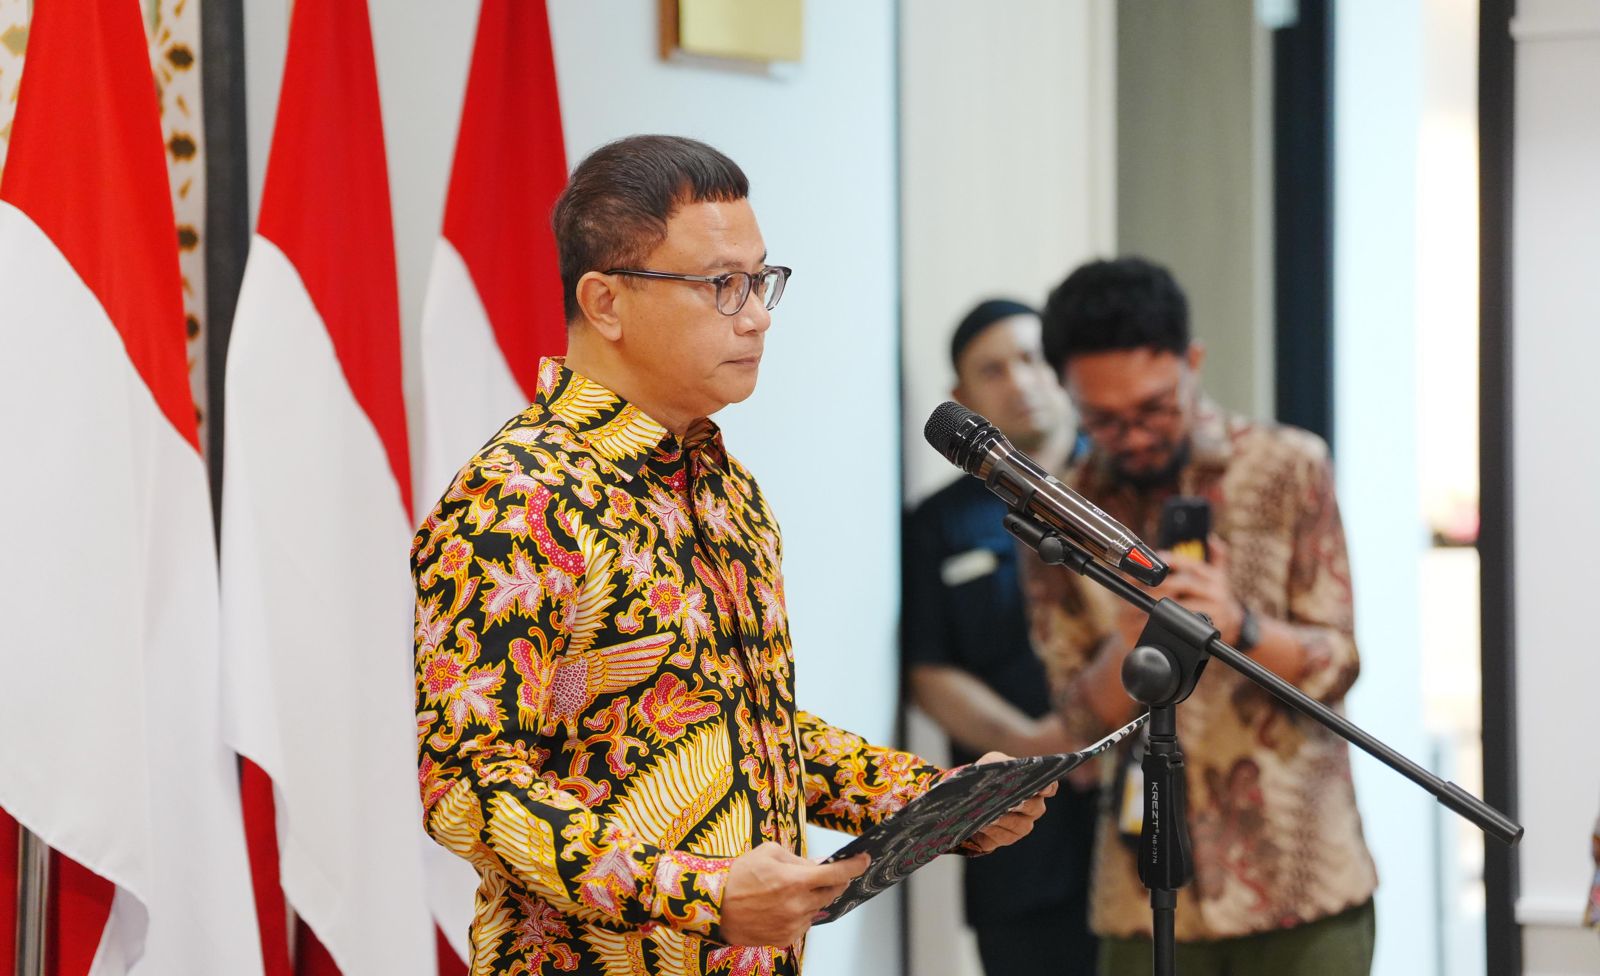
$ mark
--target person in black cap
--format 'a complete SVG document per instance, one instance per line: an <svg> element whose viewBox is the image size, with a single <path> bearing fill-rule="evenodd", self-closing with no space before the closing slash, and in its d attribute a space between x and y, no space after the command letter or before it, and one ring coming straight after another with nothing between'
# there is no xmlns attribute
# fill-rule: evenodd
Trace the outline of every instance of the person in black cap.
<svg viewBox="0 0 1600 976"><path fill-rule="evenodd" d="M910 514L904 531L902 658L911 697L950 736L953 762L969 762L990 749L1020 756L1073 749L1059 720L1050 713L1047 676L1029 641L1014 541L1003 528L1004 504L977 479L963 477L924 501ZM988 975L1019 973L1092 974L1098 947L1087 926L1088 877L1098 797L1092 781L1084 789L1062 788L1024 841L964 865L965 911ZM1075 440L1066 400L1043 354L1039 313L1021 302L993 298L976 306L955 329L950 351L957 378L952 397L993 422L1005 436L1047 470L1063 469Z"/></svg>

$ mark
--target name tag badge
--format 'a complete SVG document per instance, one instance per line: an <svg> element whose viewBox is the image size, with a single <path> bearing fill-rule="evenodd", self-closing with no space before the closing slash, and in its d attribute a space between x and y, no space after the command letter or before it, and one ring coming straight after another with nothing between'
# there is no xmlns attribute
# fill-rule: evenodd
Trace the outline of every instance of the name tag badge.
<svg viewBox="0 0 1600 976"><path fill-rule="evenodd" d="M953 587L978 579L995 572L998 567L998 558L992 551L985 549L974 549L945 558L941 566L941 579L945 586Z"/></svg>

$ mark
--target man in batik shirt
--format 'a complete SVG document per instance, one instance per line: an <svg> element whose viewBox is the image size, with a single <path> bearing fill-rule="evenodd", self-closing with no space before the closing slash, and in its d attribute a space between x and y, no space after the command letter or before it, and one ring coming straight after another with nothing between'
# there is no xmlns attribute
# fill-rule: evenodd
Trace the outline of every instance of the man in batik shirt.
<svg viewBox="0 0 1600 976"><path fill-rule="evenodd" d="M1600 817L1597 817L1592 833L1591 844L1591 855L1593 863L1593 873L1589 895L1583 915L1585 925L1592 928L1600 928Z"/></svg>
<svg viewBox="0 0 1600 976"><path fill-rule="evenodd" d="M729 455L709 415L752 394L771 316L790 272L768 264L743 173L724 155L690 139L635 137L599 149L578 167L553 214L569 325L568 358L541 362L536 402L509 422L463 468L416 536L418 725L426 827L437 841L473 864L481 878L470 939L474 973L786 974L799 972L801 942L813 916L866 868L864 857L822 866L804 857L806 822L857 833L925 793L943 773L910 754L874 746L797 708L776 523L752 475ZM1043 807L1037 796L975 838L968 852L984 852L1023 836Z"/></svg>
<svg viewBox="0 0 1600 976"><path fill-rule="evenodd" d="M1198 390L1203 348L1190 337L1186 299L1168 271L1138 258L1094 262L1075 271L1051 294L1043 315L1044 353L1063 381L1093 448L1066 472L1063 480L1143 538L1155 540L1164 500L1176 495L1199 496L1210 502L1214 531L1211 562L1180 553L1163 553L1173 571L1152 593L1211 616L1226 640L1315 699L1338 708L1358 673L1349 567L1325 444L1308 432L1224 414ZM1344 741L1227 667L1212 663L1177 715L1187 774L1195 882L1180 891L1177 911L1178 967L1187 976L1355 976L1369 972L1373 948L1375 868L1363 838ZM1029 557L1023 563L1032 632L1051 679L1057 712L1075 736L1088 742L1132 717L1137 707L1120 682L1121 664L1148 619L1075 575ZM1119 830L1115 798L1099 827L1092 889L1091 926L1102 939L1102 974L1150 973L1150 897L1138 878L1134 847Z"/></svg>

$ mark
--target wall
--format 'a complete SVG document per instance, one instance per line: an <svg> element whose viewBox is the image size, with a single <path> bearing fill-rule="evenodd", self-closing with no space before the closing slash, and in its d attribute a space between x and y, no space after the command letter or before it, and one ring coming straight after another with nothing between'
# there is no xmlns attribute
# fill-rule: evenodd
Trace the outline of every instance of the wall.
<svg viewBox="0 0 1600 976"><path fill-rule="evenodd" d="M958 0L917 0L905 5L900 25L904 348L905 472L908 501L917 501L954 477L956 471L921 439L922 424L955 384L948 353L950 332L970 307L986 297L1008 295L1035 304L1078 263L1114 250L1114 5L1106 0L1009 0L1005 5L980 5Z"/></svg>
<svg viewBox="0 0 1600 976"><path fill-rule="evenodd" d="M895 135L895 5L889 0L810 0L805 7L804 61L769 69L707 62L662 63L657 56L657 4L651 0L550 0L551 19L568 154L575 160L607 140L636 132L666 132L706 139L738 160L753 180L752 199L774 260L797 269L769 339L760 390L752 400L720 415L732 450L758 475L785 528L787 588L796 647L798 696L805 706L876 741L891 737L897 682L893 636L897 612L899 496L897 214ZM371 3L393 194L406 350L414 351L427 267L437 235L475 23L477 3L425 4ZM285 44L288 0L252 0L246 7L247 75L253 197L259 198ZM900 968L895 896L887 896L812 935L807 970L823 973L888 973ZM850 450L847 485L831 481L828 462L842 448ZM816 833L812 853L824 854L843 843L838 835ZM415 355L406 364L407 392L418 390Z"/></svg>
<svg viewBox="0 0 1600 976"><path fill-rule="evenodd" d="M1593 280L1600 261L1600 113L1594 95L1600 88L1600 6L1584 0L1520 0L1513 25L1516 71L1512 253L1512 386L1517 699L1516 719L1519 814L1527 832L1521 845L1518 920L1524 927L1525 973L1544 975L1600 972L1600 940L1577 925L1591 872L1588 837L1600 802L1600 766L1584 744L1600 672L1593 633L1575 612L1593 598L1588 572L1566 566L1568 550L1585 558L1600 535L1600 512L1589 500L1600 469L1591 423L1600 403L1592 369L1600 354L1600 303Z"/></svg>
<svg viewBox="0 0 1600 976"><path fill-rule="evenodd" d="M1427 540L1421 514L1417 465L1417 243L1418 151L1424 47L1421 5L1352 0L1335 8L1334 237L1335 429L1339 431L1337 484L1350 552L1362 673L1346 703L1352 720L1423 766L1432 764L1422 717L1418 611L1421 561ZM1352 747L1358 801L1379 874L1376 976L1431 976L1436 970L1434 799L1389 769Z"/></svg>
<svg viewBox="0 0 1600 976"><path fill-rule="evenodd" d="M1256 0L1193 0L1178 5L1163 0L1122 0L1117 7L1116 137L1117 141L1116 225L1118 250L1143 255L1169 266L1189 297L1195 335L1210 349L1205 370L1207 391L1225 406L1251 416L1270 417L1274 409L1271 221L1272 179L1271 51L1269 34L1256 18Z"/></svg>
<svg viewBox="0 0 1600 976"><path fill-rule="evenodd" d="M1416 371L1416 463L1422 515L1428 529L1440 528L1455 538L1474 532L1478 510L1479 257L1477 136L1478 124L1477 5L1450 0L1426 0L1422 5L1423 58L1417 151L1416 298ZM1460 545L1427 548L1419 570L1419 668L1426 732L1436 754L1422 757L1435 772L1482 796L1482 673L1479 601L1481 586L1478 549ZM1482 976L1486 970L1484 838L1475 826L1435 804L1433 812L1438 827L1438 972L1452 976Z"/></svg>
<svg viewBox="0 0 1600 976"><path fill-rule="evenodd" d="M922 424L955 384L948 353L951 331L969 308L983 298L1007 294L1035 304L1079 262L1114 251L1114 5L1107 0L1015 0L986 6L959 0L917 0L903 4L900 35L904 416L905 485L908 504L961 475L922 439ZM961 914L959 862L946 857L908 881L911 951L908 970L921 976L956 976L979 973L975 944ZM913 709L908 720L908 747L932 758L944 758L944 738L932 722Z"/></svg>

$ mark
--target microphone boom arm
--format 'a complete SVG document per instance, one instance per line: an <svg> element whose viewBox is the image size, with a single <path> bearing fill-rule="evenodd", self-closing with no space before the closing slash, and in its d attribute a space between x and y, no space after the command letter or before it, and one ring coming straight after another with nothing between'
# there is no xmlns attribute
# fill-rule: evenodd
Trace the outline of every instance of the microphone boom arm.
<svg viewBox="0 0 1600 976"><path fill-rule="evenodd" d="M1221 640L1208 617L1188 610L1169 598L1158 601L1095 559L1083 545L1040 520L1015 510L1004 518L1005 528L1049 564L1060 565L1093 580L1148 615L1150 620L1123 664L1122 680L1128 695L1149 708L1149 745L1141 762L1144 779L1144 821L1137 861L1141 881L1151 893L1154 974L1172 976L1176 966L1175 918L1178 890L1193 878L1193 864L1187 826L1187 775L1177 736L1176 708L1193 690L1209 658L1217 658L1294 709L1311 718L1432 794L1439 802L1501 842L1515 845L1523 836L1523 827L1459 786L1438 777Z"/></svg>
<svg viewBox="0 0 1600 976"><path fill-rule="evenodd" d="M1303 714L1312 718L1432 794L1444 805L1507 845L1518 842L1524 828L1460 787L1438 777L1218 638L1213 636L1202 649ZM1082 546L1040 521L1013 513L1005 518L1005 526L1011 534L1038 552L1045 562L1063 566L1094 580L1146 614L1156 611L1157 604L1147 593L1098 563ZM1183 609L1182 613L1203 620L1202 616ZM1169 600L1162 600L1180 609L1181 605Z"/></svg>

